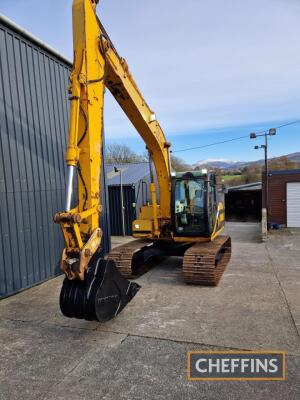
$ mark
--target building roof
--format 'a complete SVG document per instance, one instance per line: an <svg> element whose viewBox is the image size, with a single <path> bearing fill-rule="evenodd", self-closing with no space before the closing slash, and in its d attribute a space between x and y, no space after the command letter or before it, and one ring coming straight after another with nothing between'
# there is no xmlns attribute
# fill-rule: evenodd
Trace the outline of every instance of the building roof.
<svg viewBox="0 0 300 400"><path fill-rule="evenodd" d="M262 190L262 182L253 182L255 183L246 184L235 186L230 187L229 186L228 191L244 191L248 190L255 191L255 190L257 191Z"/></svg>
<svg viewBox="0 0 300 400"><path fill-rule="evenodd" d="M270 175L285 175L296 174L300 174L300 169L292 169L288 170L271 170L267 173Z"/></svg>
<svg viewBox="0 0 300 400"><path fill-rule="evenodd" d="M133 185L137 184L140 180L145 178L150 175L149 166L148 162L144 162L140 163L120 164L106 165L106 169L107 183L109 186L114 185L120 185L120 172L115 172L114 167L119 168L122 172L122 183L125 185Z"/></svg>

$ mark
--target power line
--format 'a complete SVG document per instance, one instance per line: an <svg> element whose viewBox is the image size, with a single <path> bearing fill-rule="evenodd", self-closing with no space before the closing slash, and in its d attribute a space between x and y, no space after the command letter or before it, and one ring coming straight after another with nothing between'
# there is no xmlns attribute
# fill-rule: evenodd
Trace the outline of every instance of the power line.
<svg viewBox="0 0 300 400"><path fill-rule="evenodd" d="M194 147L183 149L179 150L171 151L173 153L182 152L191 150L204 148L216 145L225 143L230 142L237 140L239 140L245 138L249 138L249 135L245 135L243 136L226 140L218 142L216 142L205 145Z"/></svg>
<svg viewBox="0 0 300 400"><path fill-rule="evenodd" d="M289 122L276 127L275 128L275 129L279 129L287 126L295 124L300 123L300 120L294 120L296 121Z"/></svg>
<svg viewBox="0 0 300 400"><path fill-rule="evenodd" d="M184 149L171 151L171 153L175 153L188 151L198 149L200 149L213 146L230 142L243 139L245 138L249 138L249 134L247 135L241 136L236 138L232 138L227 140L216 142L200 146L192 147ZM287 126L300 123L300 119L298 120L292 121L275 127L275 129L279 129ZM267 130L263 130L255 133L259 134L266 133L269 131Z"/></svg>

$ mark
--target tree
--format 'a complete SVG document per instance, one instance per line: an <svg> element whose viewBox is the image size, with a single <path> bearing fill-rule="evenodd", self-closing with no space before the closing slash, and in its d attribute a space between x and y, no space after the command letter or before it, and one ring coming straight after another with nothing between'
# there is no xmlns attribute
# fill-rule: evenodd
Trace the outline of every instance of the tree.
<svg viewBox="0 0 300 400"><path fill-rule="evenodd" d="M171 162L172 170L176 171L177 172L182 172L191 170L191 166L185 162L185 161L178 157L172 155L171 158Z"/></svg>
<svg viewBox="0 0 300 400"><path fill-rule="evenodd" d="M128 146L124 145L115 144L111 144L106 147L106 163L109 164L120 164L127 163L144 162L146 161L144 157L139 155L130 149Z"/></svg>
<svg viewBox="0 0 300 400"><path fill-rule="evenodd" d="M148 152L144 152L144 154L140 155L136 153L127 146L126 145L112 144L106 147L106 163L111 165L112 164L121 164L141 162L149 162L149 156ZM185 161L178 157L171 155L171 165L173 170L177 172L181 172L191 170L191 166L185 162Z"/></svg>
<svg viewBox="0 0 300 400"><path fill-rule="evenodd" d="M295 162L291 160L287 157L286 156L282 156L282 157L275 158L270 160L268 164L268 169L271 170L286 170L295 169L299 167L299 165Z"/></svg>
<svg viewBox="0 0 300 400"><path fill-rule="evenodd" d="M261 181L261 168L259 167L253 167L249 166L245 168L244 167L241 177L241 184L247 184Z"/></svg>

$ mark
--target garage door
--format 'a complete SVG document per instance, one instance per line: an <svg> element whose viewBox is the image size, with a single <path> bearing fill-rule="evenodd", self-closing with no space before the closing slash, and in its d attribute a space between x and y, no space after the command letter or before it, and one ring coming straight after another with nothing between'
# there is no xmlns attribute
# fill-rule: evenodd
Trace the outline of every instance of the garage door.
<svg viewBox="0 0 300 400"><path fill-rule="evenodd" d="M300 182L297 182L293 183L287 183L287 226L290 227L300 227Z"/></svg>

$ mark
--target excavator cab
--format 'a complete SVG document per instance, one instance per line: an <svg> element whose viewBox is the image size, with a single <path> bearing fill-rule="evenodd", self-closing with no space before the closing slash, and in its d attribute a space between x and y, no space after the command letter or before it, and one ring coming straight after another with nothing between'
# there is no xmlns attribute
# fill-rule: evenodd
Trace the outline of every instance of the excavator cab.
<svg viewBox="0 0 300 400"><path fill-rule="evenodd" d="M174 236L181 237L210 237L214 231L218 214L217 188L216 183L216 177L213 173L209 173L205 170L191 172L177 173L172 178L172 221Z"/></svg>

